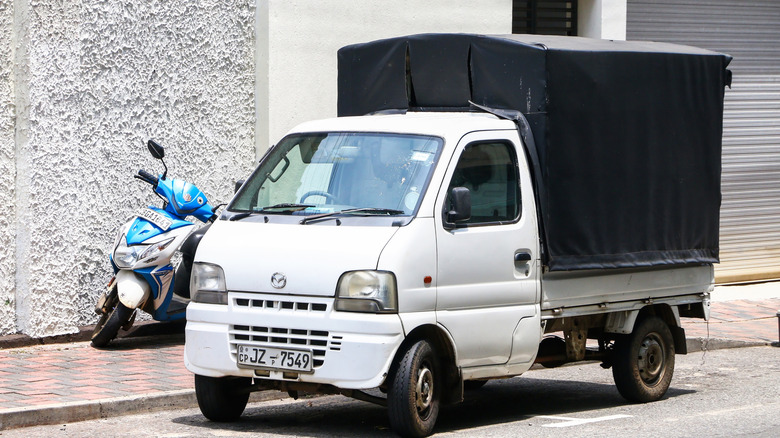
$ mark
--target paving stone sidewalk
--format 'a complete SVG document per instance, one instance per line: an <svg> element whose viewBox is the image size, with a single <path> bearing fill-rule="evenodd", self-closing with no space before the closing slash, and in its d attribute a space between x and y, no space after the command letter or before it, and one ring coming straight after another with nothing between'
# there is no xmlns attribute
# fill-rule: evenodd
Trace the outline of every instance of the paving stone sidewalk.
<svg viewBox="0 0 780 438"><path fill-rule="evenodd" d="M719 302L713 302L709 321L685 318L681 320L688 339L693 338L727 340L741 342L776 343L780 341L777 314L780 310L780 298L758 300L742 300Z"/></svg>
<svg viewBox="0 0 780 438"><path fill-rule="evenodd" d="M87 342L19 348L0 351L0 409L47 405L57 403L90 401L143 394L151 394L193 388L193 376L185 369L183 361L183 346L180 337L142 345L137 342L119 341L110 349L99 350L91 347Z"/></svg>
<svg viewBox="0 0 780 438"><path fill-rule="evenodd" d="M99 350L91 347L88 342L41 345L0 350L0 430L37 424L55 424L163 408L195 406L193 375L183 366L183 333L165 336L118 340L108 349ZM706 323L700 320L683 318L683 324L690 344L701 346L692 350L778 343L778 321L776 315L780 307L780 299L766 299L759 301L744 300L712 303L710 321ZM279 392L253 394L254 401L279 397Z"/></svg>

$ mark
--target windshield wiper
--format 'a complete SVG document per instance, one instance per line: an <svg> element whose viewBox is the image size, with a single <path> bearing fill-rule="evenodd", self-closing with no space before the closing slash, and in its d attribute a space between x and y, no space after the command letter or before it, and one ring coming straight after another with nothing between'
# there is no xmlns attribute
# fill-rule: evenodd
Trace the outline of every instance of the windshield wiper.
<svg viewBox="0 0 780 438"><path fill-rule="evenodd" d="M307 208L315 207L315 205L309 204L285 203L282 203L264 207L258 210L255 210L256 213L260 213L274 211L278 210L281 212L293 212L303 210Z"/></svg>
<svg viewBox="0 0 780 438"><path fill-rule="evenodd" d="M227 219L230 221L237 221L255 214L276 212L279 213L291 213L297 211L303 210L307 208L314 207L314 205L306 204L283 203L247 211L241 212L234 214Z"/></svg>
<svg viewBox="0 0 780 438"><path fill-rule="evenodd" d="M353 209L343 210L342 213L351 214L358 214L362 213L366 215L398 215L405 214L405 211L396 209L382 208L365 207L361 208L357 208Z"/></svg>
<svg viewBox="0 0 780 438"><path fill-rule="evenodd" d="M405 213L404 211L400 210L384 208L363 207L359 208L355 208L342 210L305 217L300 222L300 224L305 224L316 220L330 218L339 215L357 215L361 214L366 215L400 215Z"/></svg>
<svg viewBox="0 0 780 438"><path fill-rule="evenodd" d="M228 218L228 221L237 221L245 218L248 217L254 213L250 212L240 212L235 214L234 214Z"/></svg>

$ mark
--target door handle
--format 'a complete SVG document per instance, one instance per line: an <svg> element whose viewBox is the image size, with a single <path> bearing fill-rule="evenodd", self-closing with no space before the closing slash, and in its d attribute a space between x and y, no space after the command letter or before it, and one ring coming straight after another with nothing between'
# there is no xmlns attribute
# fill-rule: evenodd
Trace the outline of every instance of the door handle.
<svg viewBox="0 0 780 438"><path fill-rule="evenodd" d="M527 262L531 261L532 258L530 253L526 252L519 252L521 253L516 253L514 256L514 261L517 262Z"/></svg>

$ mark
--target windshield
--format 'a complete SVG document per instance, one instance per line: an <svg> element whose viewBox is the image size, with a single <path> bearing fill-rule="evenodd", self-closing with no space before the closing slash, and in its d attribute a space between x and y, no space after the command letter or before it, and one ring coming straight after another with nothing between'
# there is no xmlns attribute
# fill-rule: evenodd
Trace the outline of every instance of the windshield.
<svg viewBox="0 0 780 438"><path fill-rule="evenodd" d="M440 152L442 142L440 138L428 136L372 133L338 133L297 134L286 137L270 152L230 204L228 210L248 213L312 215L340 212L355 215L412 215L416 212Z"/></svg>

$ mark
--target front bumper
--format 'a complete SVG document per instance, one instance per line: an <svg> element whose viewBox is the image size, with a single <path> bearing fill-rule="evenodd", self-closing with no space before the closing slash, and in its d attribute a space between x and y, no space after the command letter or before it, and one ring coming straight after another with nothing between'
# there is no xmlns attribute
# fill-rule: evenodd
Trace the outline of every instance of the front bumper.
<svg viewBox="0 0 780 438"><path fill-rule="evenodd" d="M230 292L227 306L191 302L188 306L185 349L185 366L193 373L212 377L241 376L273 380L327 384L346 389L368 389L377 387L384 381L392 360L404 337L401 321L397 314L370 314L333 311L333 297L314 297ZM314 366L312 373L296 373L238 368L237 357L237 344L308 350L313 352Z"/></svg>

